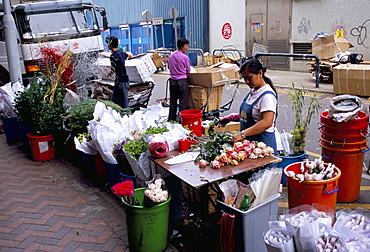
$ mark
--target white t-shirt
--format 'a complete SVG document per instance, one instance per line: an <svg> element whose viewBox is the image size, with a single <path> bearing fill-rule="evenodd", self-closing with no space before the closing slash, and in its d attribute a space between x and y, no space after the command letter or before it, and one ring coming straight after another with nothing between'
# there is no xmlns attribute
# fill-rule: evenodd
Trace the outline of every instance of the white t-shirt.
<svg viewBox="0 0 370 252"><path fill-rule="evenodd" d="M275 113L274 117L274 121L275 123L277 104L277 100L273 94L265 94L254 106L252 111L253 119L257 122L261 121L263 117L262 113L267 111L271 111ZM262 87L256 90L252 89L252 90L246 102L248 104L252 104L260 95L266 91L271 91L275 93L274 91L269 84L267 84ZM275 124L268 129L265 131L270 132L274 132Z"/></svg>

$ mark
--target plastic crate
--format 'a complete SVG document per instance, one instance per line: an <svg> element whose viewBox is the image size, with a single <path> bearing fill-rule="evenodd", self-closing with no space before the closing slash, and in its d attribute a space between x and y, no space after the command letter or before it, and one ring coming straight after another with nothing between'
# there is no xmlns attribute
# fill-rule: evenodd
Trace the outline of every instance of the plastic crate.
<svg viewBox="0 0 370 252"><path fill-rule="evenodd" d="M254 252L258 251L259 252L267 251L263 236L263 232L268 228L268 222L271 220L276 220L278 211L278 199L280 198L280 194L276 194L265 201L261 204L247 211L242 211L228 205L221 201L217 200L216 201L222 212L232 215L235 215L234 236L235 238L235 251Z"/></svg>

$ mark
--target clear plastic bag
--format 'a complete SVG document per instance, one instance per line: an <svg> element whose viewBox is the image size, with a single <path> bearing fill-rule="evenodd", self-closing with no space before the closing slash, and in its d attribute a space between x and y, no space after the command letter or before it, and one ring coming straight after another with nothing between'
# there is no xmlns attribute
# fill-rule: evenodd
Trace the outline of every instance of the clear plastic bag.
<svg viewBox="0 0 370 252"><path fill-rule="evenodd" d="M359 97L351 95L338 95L340 96L333 97L330 101L328 117L333 119L334 121L339 122L346 122L355 118L360 110L362 110L364 105L362 101Z"/></svg>

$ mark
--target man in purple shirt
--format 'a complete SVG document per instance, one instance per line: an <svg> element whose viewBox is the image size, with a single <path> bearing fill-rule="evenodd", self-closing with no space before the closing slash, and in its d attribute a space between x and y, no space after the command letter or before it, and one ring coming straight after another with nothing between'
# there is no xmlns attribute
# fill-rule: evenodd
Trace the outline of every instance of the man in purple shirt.
<svg viewBox="0 0 370 252"><path fill-rule="evenodd" d="M190 62L188 57L185 53L188 49L189 41L184 38L180 38L177 42L177 46L178 50L170 55L168 62L168 66L170 73L170 77L169 81L170 85L170 104L168 121L176 121L177 117L177 103L179 100L179 112L188 109L188 82L187 75L190 71Z"/></svg>

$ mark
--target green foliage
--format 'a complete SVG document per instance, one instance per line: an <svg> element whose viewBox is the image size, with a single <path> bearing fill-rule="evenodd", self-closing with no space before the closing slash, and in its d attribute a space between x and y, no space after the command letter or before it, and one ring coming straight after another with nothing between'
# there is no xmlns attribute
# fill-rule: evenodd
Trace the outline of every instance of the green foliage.
<svg viewBox="0 0 370 252"><path fill-rule="evenodd" d="M63 105L63 100L65 95L65 91L60 81L54 85L48 78L40 79L34 79L32 81L29 88L23 92L18 93L15 99L15 107L18 118L25 124L34 127L37 135L46 135L53 134L62 128L62 114L65 114L66 109ZM46 95L51 93L53 95Z"/></svg>
<svg viewBox="0 0 370 252"><path fill-rule="evenodd" d="M200 154L197 156L196 161L203 159L207 161L209 163L214 160L217 156L221 154L221 150L225 149L226 147L234 145L233 144L231 140L232 137L233 136L227 133L215 133L215 134L205 139L199 139L200 143L201 151L200 149Z"/></svg>
<svg viewBox="0 0 370 252"><path fill-rule="evenodd" d="M126 142L123 146L124 150L133 158L136 160L138 160L142 153L143 154L149 148L149 144L145 142L142 138L138 139L133 139Z"/></svg>
<svg viewBox="0 0 370 252"><path fill-rule="evenodd" d="M93 120L93 113L95 109L95 106L98 101L103 102L106 106L110 107L118 112L122 116L131 114L131 108L123 108L111 101L103 100L91 99L87 99L72 105L71 109L64 115L65 126L69 128L73 129L79 132L85 132L88 125L88 121Z"/></svg>
<svg viewBox="0 0 370 252"><path fill-rule="evenodd" d="M155 127L153 126L149 126L146 130L142 135L157 134L161 134L165 132L169 131L167 127L165 126L159 126Z"/></svg>
<svg viewBox="0 0 370 252"><path fill-rule="evenodd" d="M293 110L295 122L295 128L290 133L292 134L291 143L293 150L293 155L300 155L304 152L305 148L305 138L307 133L308 127L314 114L318 112L321 108L318 98L319 98L319 93L316 91L310 96L309 101L309 105L305 110L305 96L308 92L303 85L301 89L295 89L295 85L293 82L292 84L293 91L287 91L293 104Z"/></svg>

